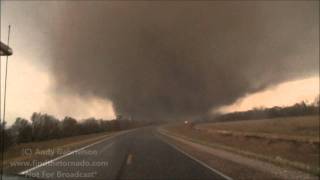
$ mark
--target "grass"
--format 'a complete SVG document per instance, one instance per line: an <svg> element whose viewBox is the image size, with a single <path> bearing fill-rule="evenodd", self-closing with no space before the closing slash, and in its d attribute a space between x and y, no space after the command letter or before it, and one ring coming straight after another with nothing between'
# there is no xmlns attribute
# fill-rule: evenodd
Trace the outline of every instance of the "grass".
<svg viewBox="0 0 320 180"><path fill-rule="evenodd" d="M257 154L253 152L243 150L219 144L217 144L203 140L204 139L195 138L188 136L183 135L179 133L169 132L167 130L161 129L162 132L169 135L178 137L194 143L196 143L207 146L212 148L221 149L229 152L234 153L248 157L276 164L283 167L287 167L288 166L296 168L296 169L304 171L317 176L320 176L320 168L318 167L312 167L308 165L298 162L292 161L285 159L280 158L282 157L276 156L274 157L268 156L261 154Z"/></svg>
<svg viewBox="0 0 320 180"><path fill-rule="evenodd" d="M17 167L19 166L14 167L10 164L13 162L26 162L35 160L40 161L45 161L64 154L84 146L100 140L115 133L113 132L105 132L101 133L98 133L86 135L83 135L71 137L59 139L54 139L52 140L35 142L25 143L18 144L11 147L5 152L4 157L4 168L6 173L16 173L28 167ZM45 153L50 152L52 153Z"/></svg>
<svg viewBox="0 0 320 180"><path fill-rule="evenodd" d="M242 132L262 133L282 135L291 136L301 136L311 138L315 138L319 139L319 134L320 132L319 127L320 125L319 116L302 116L300 117L285 117L270 119L254 120L240 121L230 122L208 123L202 124L196 127L213 130L226 130Z"/></svg>
<svg viewBox="0 0 320 180"><path fill-rule="evenodd" d="M208 123L197 125L194 129L181 124L168 125L165 129L176 134L202 144L211 146L235 152L244 155L284 166L290 166L310 173L319 175L319 160L320 156L319 135L319 116L307 116L303 117L297 117L281 118L258 120L211 123ZM301 138L306 139L318 139L315 141L301 141ZM227 133L215 133L217 132L229 132ZM300 139L294 142L292 139Z"/></svg>

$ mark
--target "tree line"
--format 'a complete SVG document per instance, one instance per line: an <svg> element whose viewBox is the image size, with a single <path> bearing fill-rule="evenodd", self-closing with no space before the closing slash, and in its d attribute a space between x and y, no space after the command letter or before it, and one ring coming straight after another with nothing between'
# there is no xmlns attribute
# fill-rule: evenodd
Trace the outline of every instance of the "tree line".
<svg viewBox="0 0 320 180"><path fill-rule="evenodd" d="M3 130L5 131L0 133L3 138L1 136L1 146L1 150L4 149L5 150L9 147L15 144L48 140L52 139L56 139L74 136L81 135L96 133L110 131L116 131L128 129L142 126L147 124L147 122L139 121L135 120L135 121L123 118L120 116L113 120L107 120L91 118L86 119L79 121L74 118L70 117L66 117L61 120L51 115L44 113L36 113L36 112L32 114L30 121L26 119L18 117L12 126L8 128L1 127L2 126L0 123L1 131Z"/></svg>
<svg viewBox="0 0 320 180"><path fill-rule="evenodd" d="M309 104L303 101L299 103L297 103L291 106L281 107L277 106L270 108L255 108L251 110L239 112L234 112L225 114L221 114L212 118L208 118L204 121L232 121L243 120L264 119L268 118L285 117L296 116L315 115L319 115L319 97L317 97L315 101L313 103Z"/></svg>

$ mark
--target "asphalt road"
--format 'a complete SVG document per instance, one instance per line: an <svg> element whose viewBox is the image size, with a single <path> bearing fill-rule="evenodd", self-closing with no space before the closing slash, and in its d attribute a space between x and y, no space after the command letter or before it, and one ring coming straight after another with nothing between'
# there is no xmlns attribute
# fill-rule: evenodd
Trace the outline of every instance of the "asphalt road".
<svg viewBox="0 0 320 180"><path fill-rule="evenodd" d="M163 140L154 128L142 128L106 140L91 146L85 149L69 155L27 172L27 176L37 177L41 179L116 179L137 179L139 180L148 179L225 179L211 170L177 150Z"/></svg>

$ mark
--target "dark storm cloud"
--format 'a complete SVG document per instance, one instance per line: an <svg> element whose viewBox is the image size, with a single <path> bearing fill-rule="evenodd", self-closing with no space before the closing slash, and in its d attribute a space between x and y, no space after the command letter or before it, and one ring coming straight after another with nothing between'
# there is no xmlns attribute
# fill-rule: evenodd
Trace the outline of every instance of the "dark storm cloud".
<svg viewBox="0 0 320 180"><path fill-rule="evenodd" d="M57 89L79 93L83 95L92 94L112 100L117 113L142 118L156 119L165 118L176 118L199 115L207 112L212 108L231 103L247 93L251 93L276 83L296 78L312 75L318 72L318 11L318 2L292 2L286 1L281 3L271 2L262 3L226 2L111 2L100 2L89 2L65 3L60 11L61 15L51 27L53 32L53 71L57 84Z"/></svg>

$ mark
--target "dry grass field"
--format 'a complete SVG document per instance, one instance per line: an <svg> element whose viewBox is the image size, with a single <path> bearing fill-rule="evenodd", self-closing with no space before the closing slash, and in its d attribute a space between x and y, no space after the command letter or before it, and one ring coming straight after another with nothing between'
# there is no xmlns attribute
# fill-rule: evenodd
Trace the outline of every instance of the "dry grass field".
<svg viewBox="0 0 320 180"><path fill-rule="evenodd" d="M196 126L201 129L216 130L224 130L242 132L262 133L295 137L299 137L314 138L319 139L320 128L320 123L319 116L304 116L300 117L286 117L270 119L254 120L240 121L230 122L210 123L206 123Z"/></svg>
<svg viewBox="0 0 320 180"><path fill-rule="evenodd" d="M30 168L29 165L23 165L15 164L15 162L26 162L26 163L34 161L40 162L40 163L54 158L55 157L60 156L73 150L95 142L115 133L108 132L100 133L70 137L60 139L56 139L45 141L18 144L11 147L5 152L4 157L4 169L5 173L16 173L22 170Z"/></svg>
<svg viewBox="0 0 320 180"><path fill-rule="evenodd" d="M244 121L224 122L199 124L192 128L181 123L167 126L165 129L194 141L216 148L220 148L240 154L267 161L283 166L289 166L315 174L319 174L319 160L320 156L319 133L319 116L307 116L303 117L294 117Z"/></svg>

